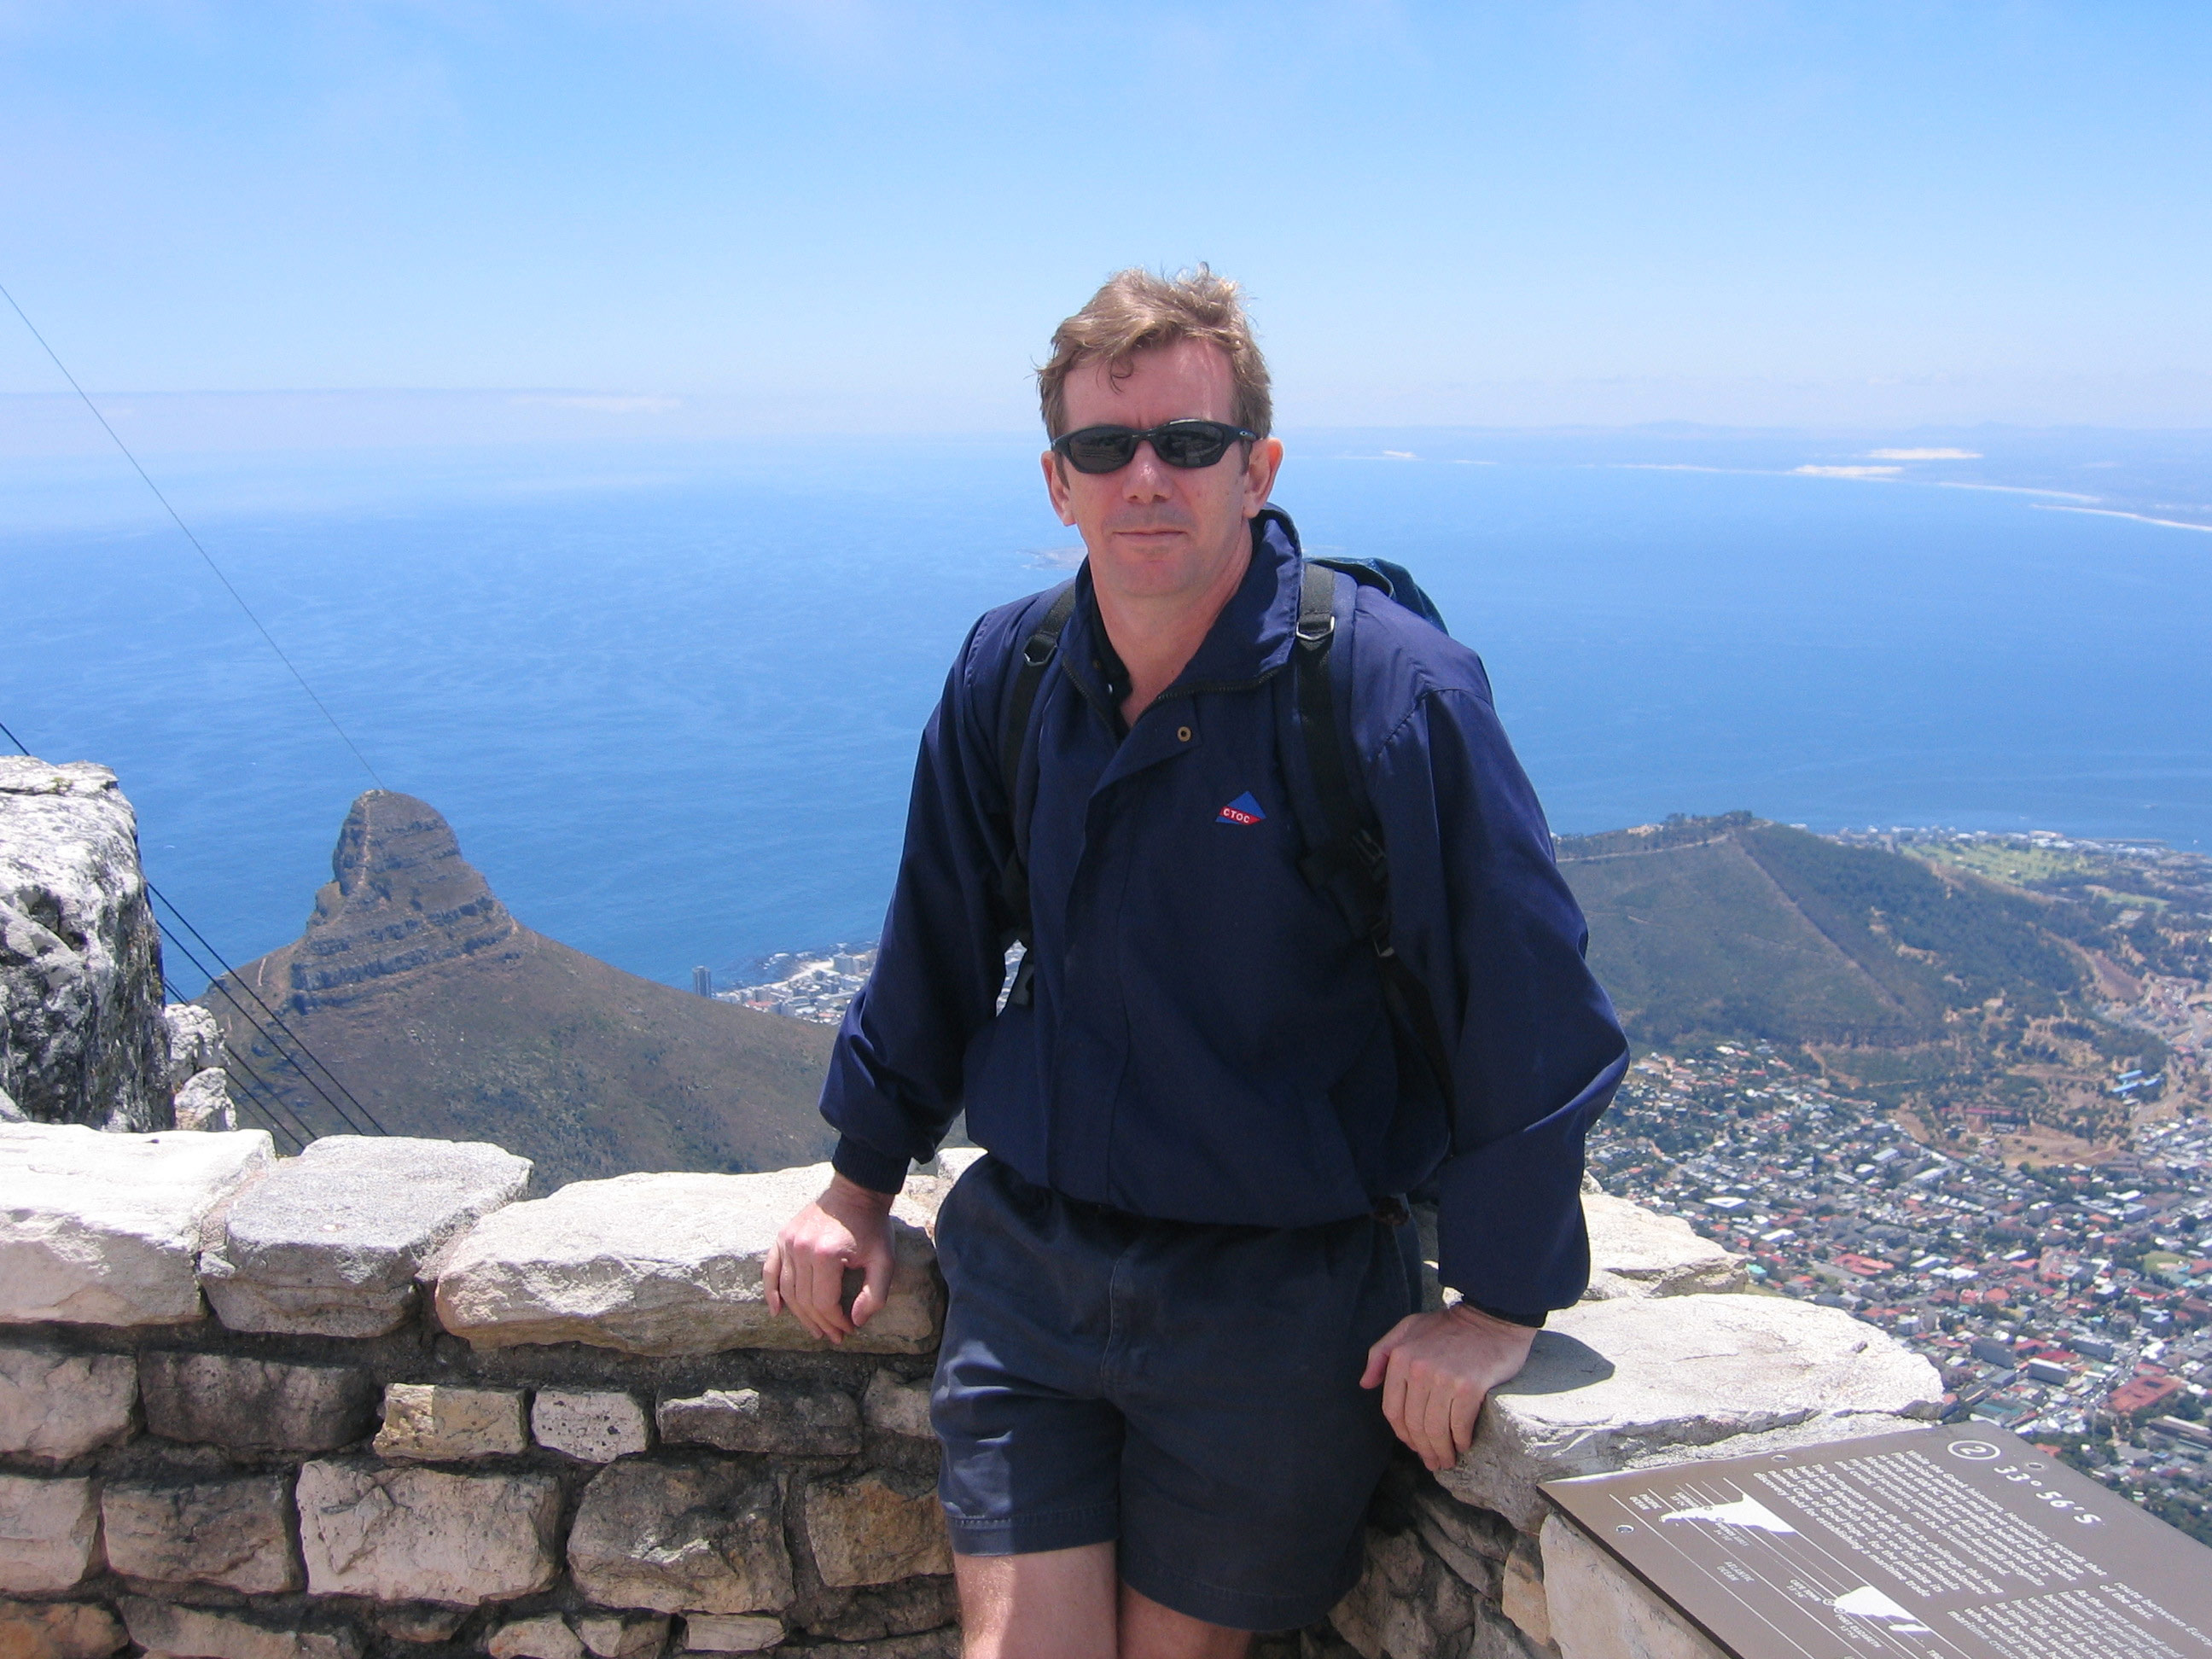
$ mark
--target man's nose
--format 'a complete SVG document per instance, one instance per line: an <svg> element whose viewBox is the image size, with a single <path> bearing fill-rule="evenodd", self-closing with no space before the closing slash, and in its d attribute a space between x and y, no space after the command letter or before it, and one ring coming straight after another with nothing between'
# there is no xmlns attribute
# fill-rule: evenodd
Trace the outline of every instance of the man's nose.
<svg viewBox="0 0 2212 1659"><path fill-rule="evenodd" d="M1121 474L1123 492L1128 499L1148 501L1164 499L1174 492L1169 468L1158 456L1149 441L1139 443L1134 455Z"/></svg>

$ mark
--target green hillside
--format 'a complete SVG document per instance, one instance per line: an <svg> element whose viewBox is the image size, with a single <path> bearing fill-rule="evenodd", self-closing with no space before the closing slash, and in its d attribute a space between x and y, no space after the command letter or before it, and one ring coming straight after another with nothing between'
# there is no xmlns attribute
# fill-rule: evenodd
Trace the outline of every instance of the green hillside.
<svg viewBox="0 0 2212 1659"><path fill-rule="evenodd" d="M2112 1005L2136 993L2135 974L2160 966L2140 918L2061 885L2045 890L1987 874L1964 857L1840 842L1740 812L1561 841L1558 856L1590 921L1592 962L1638 1042L1658 1047L1735 1037L1792 1045L1844 1079L1899 1106L1981 1114L2100 1139L2124 1126L2131 1103L2106 1092L2117 1066L2164 1067L2169 1056L2157 1036L2112 1017ZM2057 872L2079 888L2080 871Z"/></svg>

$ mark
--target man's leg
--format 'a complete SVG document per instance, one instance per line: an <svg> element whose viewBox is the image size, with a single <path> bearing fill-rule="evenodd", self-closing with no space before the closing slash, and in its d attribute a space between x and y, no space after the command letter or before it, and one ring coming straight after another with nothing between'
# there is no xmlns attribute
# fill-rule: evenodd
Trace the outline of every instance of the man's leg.
<svg viewBox="0 0 2212 1659"><path fill-rule="evenodd" d="M1241 1659L1249 1645L1249 1634L1191 1619L1117 1583L1114 1545L1099 1544L1022 1555L955 1557L963 1618L965 1659Z"/></svg>

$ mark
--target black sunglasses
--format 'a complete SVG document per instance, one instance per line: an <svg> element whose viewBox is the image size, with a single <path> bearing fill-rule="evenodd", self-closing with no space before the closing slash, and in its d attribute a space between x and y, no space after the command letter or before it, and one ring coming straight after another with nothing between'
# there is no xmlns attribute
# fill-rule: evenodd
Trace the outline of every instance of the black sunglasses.
<svg viewBox="0 0 2212 1659"><path fill-rule="evenodd" d="M1054 439L1050 447L1081 472L1096 475L1114 472L1131 464L1140 444L1149 442L1162 462L1179 469L1206 469L1217 464L1234 442L1257 440L1256 433L1223 422L1194 418L1173 420L1145 431L1115 424L1085 428Z"/></svg>

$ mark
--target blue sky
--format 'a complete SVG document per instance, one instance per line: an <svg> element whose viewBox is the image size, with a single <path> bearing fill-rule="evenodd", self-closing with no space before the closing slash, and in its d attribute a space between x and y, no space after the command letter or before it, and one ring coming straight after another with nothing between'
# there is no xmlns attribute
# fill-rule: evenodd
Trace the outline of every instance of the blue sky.
<svg viewBox="0 0 2212 1659"><path fill-rule="evenodd" d="M0 3L0 276L89 385L105 393L320 389L548 392L596 422L641 433L696 422L957 431L1015 428L1032 418L1026 375L1052 325L1113 267L1207 260L1248 284L1293 424L1562 422L2212 424L2212 9L2194 3L1870 3L1053 4L63 3ZM10 319L0 333L0 392L50 392L53 374Z"/></svg>

